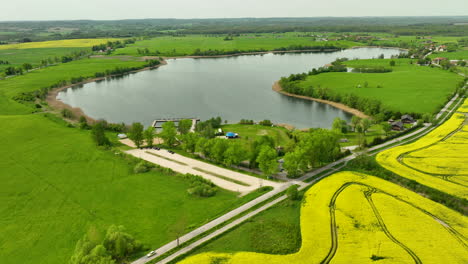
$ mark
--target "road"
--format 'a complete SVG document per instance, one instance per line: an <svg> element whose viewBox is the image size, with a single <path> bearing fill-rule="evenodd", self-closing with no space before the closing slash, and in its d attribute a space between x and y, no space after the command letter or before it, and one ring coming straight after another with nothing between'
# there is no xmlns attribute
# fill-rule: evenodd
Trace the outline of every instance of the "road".
<svg viewBox="0 0 468 264"><path fill-rule="evenodd" d="M255 206L269 199L275 195L285 190L292 184L299 184L299 191L312 185L329 175L342 168L351 160L357 157L359 153L355 153L316 170L312 171L297 179L291 180L288 183L241 206L181 237L179 241L181 244L196 237L201 234L218 226L249 210ZM184 254L189 252L198 246L218 236L240 224L255 215L277 204L287 198L285 194L274 200L258 208L205 236L185 246L179 250L160 261L156 264L164 264L169 262ZM421 137L425 135L434 129L444 121L449 116L447 115L444 119L439 121L436 126L431 127L431 124L425 124L425 126L415 131L392 140L386 142L368 149L367 151L375 154L390 148L406 143L405 140L414 137L414 139ZM148 258L145 256L131 263L133 264L144 264L160 256L177 247L177 240L174 240L156 250L157 255ZM307 183L303 182L325 171L329 171ZM444 108L439 114L455 101L450 100ZM453 112L456 107L449 111L449 113Z"/></svg>
<svg viewBox="0 0 468 264"><path fill-rule="evenodd" d="M280 187L286 183L283 183L270 181L223 168L201 161L183 156L176 153L172 154L165 150L141 149L131 149L133 150L126 151L126 153L145 160L152 163L168 168L180 173L198 175L213 182L216 185L220 187L235 192L239 192L242 196L264 186L270 186L275 189Z"/></svg>

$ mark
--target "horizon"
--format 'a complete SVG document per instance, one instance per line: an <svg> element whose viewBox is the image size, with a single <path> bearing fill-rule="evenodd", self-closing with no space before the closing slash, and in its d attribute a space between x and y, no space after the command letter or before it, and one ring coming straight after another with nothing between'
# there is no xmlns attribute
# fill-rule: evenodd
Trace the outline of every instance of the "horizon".
<svg viewBox="0 0 468 264"><path fill-rule="evenodd" d="M124 1L98 0L72 0L65 2L58 0L44 0L40 1L22 0L4 3L0 12L0 16L4 22L13 21L58 21L81 20L97 20L101 21L139 19L205 19L228 18L272 18L289 17L293 18L310 17L418 17L445 16L466 16L467 3L463 0L448 0L443 2L432 0L427 1L421 0L406 1L402 0L397 0L390 2L386 2L371 0L363 0L358 4L343 0L335 0L324 3L316 1L300 0L292 0L287 3L277 0L259 0L254 2L238 1L234 4L226 0L205 0L201 2L195 2L187 0L175 0L169 3L158 0L135 0L130 3Z"/></svg>

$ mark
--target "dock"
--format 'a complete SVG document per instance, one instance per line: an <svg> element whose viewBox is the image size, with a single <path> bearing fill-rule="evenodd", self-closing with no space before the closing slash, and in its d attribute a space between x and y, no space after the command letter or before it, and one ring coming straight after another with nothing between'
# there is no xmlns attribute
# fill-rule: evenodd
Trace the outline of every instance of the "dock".
<svg viewBox="0 0 468 264"><path fill-rule="evenodd" d="M198 118L158 118L153 121L152 126L153 127L157 129L160 128L158 129L162 128L162 125L167 122L172 122L174 123L176 127L178 127L179 121L187 119L192 121L192 125L190 131L195 131L196 124L201 120Z"/></svg>

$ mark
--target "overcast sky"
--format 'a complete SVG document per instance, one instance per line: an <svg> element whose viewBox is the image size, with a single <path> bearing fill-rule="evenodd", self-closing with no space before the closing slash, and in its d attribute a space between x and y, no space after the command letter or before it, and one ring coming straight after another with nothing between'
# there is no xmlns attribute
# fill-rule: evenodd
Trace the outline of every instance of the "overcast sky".
<svg viewBox="0 0 468 264"><path fill-rule="evenodd" d="M11 20L68 20L83 19L108 20L138 18L221 18L244 17L306 17L339 16L421 16L468 15L468 0L330 0L11 0L1 0L0 7L0 21Z"/></svg>

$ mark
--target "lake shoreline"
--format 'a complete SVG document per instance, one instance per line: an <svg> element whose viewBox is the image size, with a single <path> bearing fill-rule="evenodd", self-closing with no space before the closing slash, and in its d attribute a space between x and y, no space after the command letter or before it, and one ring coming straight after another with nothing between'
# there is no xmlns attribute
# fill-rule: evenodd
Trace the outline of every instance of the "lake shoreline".
<svg viewBox="0 0 468 264"><path fill-rule="evenodd" d="M283 89L279 83L279 81L275 81L272 87L272 90L286 96L303 99L313 101L330 105L338 109L342 110L346 112L354 115L361 118L370 118L369 116L362 112L354 108L352 108L344 104L332 101L314 98L312 97L300 95L289 93L283 90Z"/></svg>
<svg viewBox="0 0 468 264"><path fill-rule="evenodd" d="M70 110L73 114L77 120L81 115L85 117L88 123L96 123L98 120L87 115L84 112L80 107L73 107L70 105L65 103L57 98L57 97L60 92L73 87L99 81L105 80L108 78L116 77L128 74L131 74L145 71L159 68L159 67L167 65L167 61L163 60L162 59L161 64L154 66L146 67L128 72L124 74L117 74L103 77L91 78L78 83L66 85L61 87L55 88L49 91L45 100L49 106L55 110L62 111L60 110L66 109Z"/></svg>

